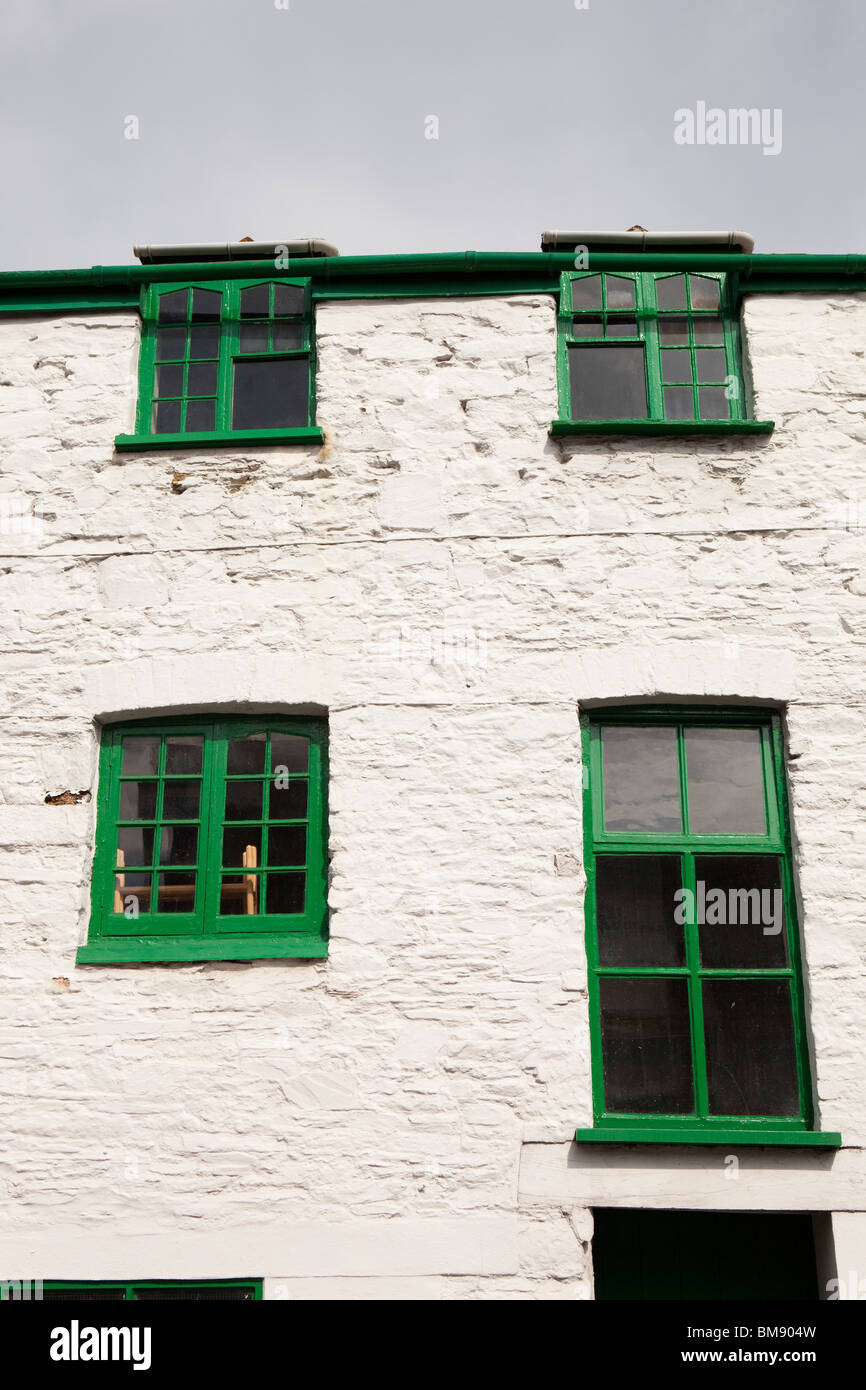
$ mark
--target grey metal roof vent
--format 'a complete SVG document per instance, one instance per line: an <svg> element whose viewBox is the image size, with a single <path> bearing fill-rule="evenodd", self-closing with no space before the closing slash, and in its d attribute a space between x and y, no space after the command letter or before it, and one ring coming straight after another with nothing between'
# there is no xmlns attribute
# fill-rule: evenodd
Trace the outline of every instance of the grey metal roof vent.
<svg viewBox="0 0 866 1390"><path fill-rule="evenodd" d="M278 257L287 255L292 258L339 256L339 251L334 245L320 238L305 239L289 239L282 241L263 241L245 240L227 243L205 243L174 245L137 245L133 247L134 254L142 264L158 264L233 261L249 259L258 260L274 260Z"/></svg>
<svg viewBox="0 0 866 1390"><path fill-rule="evenodd" d="M597 252L610 251L702 252L707 253L712 251L751 254L754 248L754 238L740 231L680 232L649 232L640 227L627 231L544 231L541 237L541 251L570 250L582 245Z"/></svg>

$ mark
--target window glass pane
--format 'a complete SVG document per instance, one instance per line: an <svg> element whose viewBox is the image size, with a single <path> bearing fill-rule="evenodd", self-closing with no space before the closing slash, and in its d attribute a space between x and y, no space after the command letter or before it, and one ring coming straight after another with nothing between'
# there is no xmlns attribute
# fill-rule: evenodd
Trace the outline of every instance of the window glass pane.
<svg viewBox="0 0 866 1390"><path fill-rule="evenodd" d="M676 895L681 886L681 867L678 855L627 855L598 855L596 863L596 915L600 966L656 967L685 965L685 928L675 920Z"/></svg>
<svg viewBox="0 0 866 1390"><path fill-rule="evenodd" d="M182 403L178 401L161 401L154 404L153 413L153 433L175 433L180 432Z"/></svg>
<svg viewBox="0 0 866 1390"><path fill-rule="evenodd" d="M177 291L161 294L159 298L158 319L160 323L172 323L185 322L187 315L188 292L185 288Z"/></svg>
<svg viewBox="0 0 866 1390"><path fill-rule="evenodd" d="M760 730L729 728L688 728L685 733L690 833L703 834L765 834L767 829L764 799Z"/></svg>
<svg viewBox="0 0 866 1390"><path fill-rule="evenodd" d="M120 827L118 831L118 848L117 867L148 866L153 862L154 829L150 828Z"/></svg>
<svg viewBox="0 0 866 1390"><path fill-rule="evenodd" d="M304 826L276 827L272 826L269 831L268 844L268 864L280 866L301 866L305 865L306 849L306 830Z"/></svg>
<svg viewBox="0 0 866 1390"><path fill-rule="evenodd" d="M160 741L159 737L132 737L123 739L123 749L122 772L124 776L155 775L158 771Z"/></svg>
<svg viewBox="0 0 866 1390"><path fill-rule="evenodd" d="M276 316L287 315L301 315L304 311L304 287L277 283L274 287L274 302L273 311Z"/></svg>
<svg viewBox="0 0 866 1390"><path fill-rule="evenodd" d="M640 831L680 833L681 825L676 730L672 728L643 728L620 726L606 726L602 730L604 801L604 822L606 830L615 832Z"/></svg>
<svg viewBox="0 0 866 1390"><path fill-rule="evenodd" d="M664 389L664 396L665 418L669 420L689 420L694 419L694 410L693 393L691 387L672 387Z"/></svg>
<svg viewBox="0 0 866 1390"><path fill-rule="evenodd" d="M696 344L711 345L720 345L724 342L722 320L718 318L696 316L693 320L694 339Z"/></svg>
<svg viewBox="0 0 866 1390"><path fill-rule="evenodd" d="M272 428L306 426L308 418L309 370L307 358L246 362L240 360L234 363L233 429Z"/></svg>
<svg viewBox="0 0 866 1390"><path fill-rule="evenodd" d="M238 826L227 826L224 831L223 840L223 864L227 866L239 866L249 868L256 868L262 864L262 831L260 827Z"/></svg>
<svg viewBox="0 0 866 1390"><path fill-rule="evenodd" d="M625 1113L678 1114L694 1113L692 1081L689 1012L686 980L655 977L603 978L600 983L603 1075L606 1110Z"/></svg>
<svg viewBox="0 0 866 1390"><path fill-rule="evenodd" d="M299 913L304 911L305 893L305 876L301 874L272 874L268 875L267 880L265 912L269 914L290 913Z"/></svg>
<svg viewBox="0 0 866 1390"><path fill-rule="evenodd" d="M569 348L569 368L571 388L571 418L577 420L646 418L647 404L643 344L576 347Z"/></svg>
<svg viewBox="0 0 866 1390"><path fill-rule="evenodd" d="M288 782L287 786L282 787L272 782L270 788L269 815L272 820L288 819L304 819L307 814L307 779L295 779Z"/></svg>
<svg viewBox="0 0 866 1390"><path fill-rule="evenodd" d="M601 316L587 315L575 316L572 324L571 335L576 338L599 338L603 336L603 321Z"/></svg>
<svg viewBox="0 0 866 1390"><path fill-rule="evenodd" d="M795 1056L791 997L787 980L759 979L716 979L703 981L703 1000L709 1105L711 1115L795 1116L800 1114Z"/></svg>
<svg viewBox="0 0 866 1390"><path fill-rule="evenodd" d="M219 320L221 311L222 296L221 292L195 288L193 292L192 303L192 321L201 322Z"/></svg>
<svg viewBox="0 0 866 1390"><path fill-rule="evenodd" d="M294 323L290 322L282 323L276 322L273 328L273 347L275 351L288 351L305 347L304 328L302 322Z"/></svg>
<svg viewBox="0 0 866 1390"><path fill-rule="evenodd" d="M260 732L255 734L231 740L228 745L227 764L228 775L258 774L265 773L265 764L267 733Z"/></svg>
<svg viewBox="0 0 866 1390"><path fill-rule="evenodd" d="M121 782L119 818L123 820L150 820L155 818L157 782Z"/></svg>
<svg viewBox="0 0 866 1390"><path fill-rule="evenodd" d="M164 819L197 819L199 812L200 783L198 781L172 780L164 783L162 815Z"/></svg>
<svg viewBox="0 0 866 1390"><path fill-rule="evenodd" d="M201 772L203 739L201 735L179 735L166 738L165 773L170 774L197 774Z"/></svg>
<svg viewBox="0 0 866 1390"><path fill-rule="evenodd" d="M254 782L230 782L226 784L225 820L261 820L262 810L262 798L263 784L259 781Z"/></svg>
<svg viewBox="0 0 866 1390"><path fill-rule="evenodd" d="M634 308L635 301L634 282L626 278L608 274L606 280L607 309L627 309Z"/></svg>
<svg viewBox="0 0 866 1390"><path fill-rule="evenodd" d="M182 364L174 365L157 365L155 375L155 393L157 397L177 397L183 395L183 381L184 369Z"/></svg>
<svg viewBox="0 0 866 1390"><path fill-rule="evenodd" d="M724 350L716 349L698 348L695 353L698 382L724 382L726 377L726 359Z"/></svg>
<svg viewBox="0 0 866 1390"><path fill-rule="evenodd" d="M217 362L201 362L190 365L188 372L188 384L187 391L189 396L202 396L215 395L217 388Z"/></svg>
<svg viewBox="0 0 866 1390"><path fill-rule="evenodd" d="M162 913L193 912L195 908L196 873L159 873L158 878L156 911Z"/></svg>
<svg viewBox="0 0 866 1390"><path fill-rule="evenodd" d="M692 378L691 356L688 349L661 349L662 375L664 382L690 382Z"/></svg>
<svg viewBox="0 0 866 1390"><path fill-rule="evenodd" d="M138 914L150 911L151 887L152 874L146 873L126 872L115 875L115 896L112 910L116 913L123 914L129 909Z"/></svg>
<svg viewBox="0 0 866 1390"><path fill-rule="evenodd" d="M276 774L284 769L289 773L303 773L307 771L308 763L309 740L301 736L273 733L271 740L271 771Z"/></svg>
<svg viewBox="0 0 866 1390"><path fill-rule="evenodd" d="M168 327L159 329L157 333L156 354L156 360L161 361L182 359L185 355L186 341L187 336L185 328Z"/></svg>
<svg viewBox="0 0 866 1390"><path fill-rule="evenodd" d="M160 854L160 863L166 865L195 865L197 858L198 836L198 828L192 824L182 826L163 826L161 833Z"/></svg>
<svg viewBox="0 0 866 1390"><path fill-rule="evenodd" d="M213 431L215 427L215 408L216 404L214 400L194 400L187 403L185 428L187 432Z"/></svg>
<svg viewBox="0 0 866 1390"><path fill-rule="evenodd" d="M247 288L241 291L240 302L240 312L242 317L267 317L270 312L269 297L270 287L267 283Z"/></svg>
<svg viewBox="0 0 866 1390"><path fill-rule="evenodd" d="M658 307L660 311L685 311L687 307L686 300L685 275L680 275L663 278L657 278L656 282Z"/></svg>
<svg viewBox="0 0 866 1390"><path fill-rule="evenodd" d="M593 275L573 279L571 285L572 305L575 310L592 309L601 310L602 305L601 294L601 279L599 275Z"/></svg>
<svg viewBox="0 0 866 1390"><path fill-rule="evenodd" d="M730 404L724 387L718 386L699 387L698 392L700 416L704 419L730 419Z"/></svg>
<svg viewBox="0 0 866 1390"><path fill-rule="evenodd" d="M258 874L224 875L221 884L220 915L257 915L260 909L261 887L261 878Z"/></svg>
<svg viewBox="0 0 866 1390"><path fill-rule="evenodd" d="M662 346L687 346L689 342L688 321L685 317L659 318L659 330Z"/></svg>
<svg viewBox="0 0 866 1390"><path fill-rule="evenodd" d="M718 311L719 305L719 282L713 278L693 274L689 275L689 284L691 299L691 305L694 310L703 310Z"/></svg>
<svg viewBox="0 0 866 1390"><path fill-rule="evenodd" d="M219 327L195 325L190 329L190 339L189 354L191 358L209 359L218 357L219 348L220 332Z"/></svg>
<svg viewBox="0 0 866 1390"><path fill-rule="evenodd" d="M269 325L265 322L252 322L250 323L241 323L239 331L239 351L243 353L264 352L269 351Z"/></svg>
<svg viewBox="0 0 866 1390"><path fill-rule="evenodd" d="M608 337L637 337L637 323L635 318L624 317L612 317L608 318L606 331Z"/></svg>
<svg viewBox="0 0 866 1390"><path fill-rule="evenodd" d="M697 856L695 860L696 891L695 914L699 932L701 965L708 968L786 968L787 952L780 859L772 855L720 856Z"/></svg>

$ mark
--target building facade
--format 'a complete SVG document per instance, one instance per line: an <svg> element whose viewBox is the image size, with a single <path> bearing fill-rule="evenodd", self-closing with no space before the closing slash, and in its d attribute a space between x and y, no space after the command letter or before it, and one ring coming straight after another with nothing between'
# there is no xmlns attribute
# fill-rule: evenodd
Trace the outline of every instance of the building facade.
<svg viewBox="0 0 866 1390"><path fill-rule="evenodd" d="M866 978L861 894L866 798L865 258L755 256L746 240L558 237L539 254L348 258L315 246L145 249L141 266L0 276L0 519L3 523L2 917L0 1279L144 1287L164 1281L239 1281L254 1298L489 1298L681 1297L727 1259L729 1287L748 1296L866 1297ZM640 1250L654 1255L657 1284L639 1272Z"/></svg>

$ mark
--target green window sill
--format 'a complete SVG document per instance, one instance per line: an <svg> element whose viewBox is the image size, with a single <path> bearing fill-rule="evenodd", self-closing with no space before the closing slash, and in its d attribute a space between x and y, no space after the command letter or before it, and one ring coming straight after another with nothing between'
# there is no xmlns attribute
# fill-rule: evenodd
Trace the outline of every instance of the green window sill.
<svg viewBox="0 0 866 1390"><path fill-rule="evenodd" d="M328 941L320 936L297 933L250 935L242 937L155 938L131 937L103 938L78 948L76 964L98 964L219 961L276 958L301 958L316 959L328 957Z"/></svg>
<svg viewBox="0 0 866 1390"><path fill-rule="evenodd" d="M831 1148L838 1149L842 1144L841 1133L821 1132L777 1128L755 1129L726 1128L721 1126L717 1129L693 1129L681 1128L671 1129L607 1128L578 1129L574 1135L577 1143L640 1143L710 1145L723 1144L731 1146L754 1145Z"/></svg>
<svg viewBox="0 0 866 1390"><path fill-rule="evenodd" d="M185 447L212 446L234 446L249 443L259 444L304 443L322 444L324 440L323 429L318 426L237 431L218 431L178 433L117 435L113 445L118 452L139 451L150 451L160 449L177 449Z"/></svg>
<svg viewBox="0 0 866 1390"><path fill-rule="evenodd" d="M706 420L675 420L669 421L641 419L600 420L582 421L578 420L556 419L551 424L549 432L552 436L598 435L644 435L669 436L759 434L771 434L775 428L774 422L769 420L714 421Z"/></svg>

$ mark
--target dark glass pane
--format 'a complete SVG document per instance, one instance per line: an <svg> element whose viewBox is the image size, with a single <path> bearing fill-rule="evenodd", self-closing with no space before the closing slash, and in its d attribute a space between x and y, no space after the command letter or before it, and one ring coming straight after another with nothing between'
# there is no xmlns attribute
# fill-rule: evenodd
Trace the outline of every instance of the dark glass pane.
<svg viewBox="0 0 866 1390"><path fill-rule="evenodd" d="M701 965L710 968L784 968L788 964L780 860L768 855L697 856L695 862L696 885L695 916L699 930Z"/></svg>
<svg viewBox="0 0 866 1390"><path fill-rule="evenodd" d="M168 327L159 329L157 333L156 360L161 361L183 359L185 355L187 334L185 328Z"/></svg>
<svg viewBox="0 0 866 1390"><path fill-rule="evenodd" d="M610 317L607 321L607 336L620 338L623 337L637 337L637 324L636 319L627 317Z"/></svg>
<svg viewBox="0 0 866 1390"><path fill-rule="evenodd" d="M686 298L685 275L674 275L676 276L657 278L656 282L658 307L660 311L685 311L687 307Z"/></svg>
<svg viewBox="0 0 866 1390"><path fill-rule="evenodd" d="M659 333L662 346L688 346L689 342L688 321L685 317L671 317L667 318L661 317L659 321Z"/></svg>
<svg viewBox="0 0 866 1390"><path fill-rule="evenodd" d="M153 859L154 830L151 828L123 827L118 829L118 852L117 867L149 866Z"/></svg>
<svg viewBox="0 0 866 1390"><path fill-rule="evenodd" d="M694 340L696 344L711 345L720 345L724 342L722 319L710 317L695 316L693 323Z"/></svg>
<svg viewBox="0 0 866 1390"><path fill-rule="evenodd" d="M270 288L268 284L254 286L243 290L240 297L240 312L242 317L268 317L270 310L269 298Z"/></svg>
<svg viewBox="0 0 866 1390"><path fill-rule="evenodd" d="M155 373L155 393L157 397L178 397L183 395L183 379L184 369L182 364L175 364L171 365L157 365Z"/></svg>
<svg viewBox="0 0 866 1390"><path fill-rule="evenodd" d="M572 307L577 310L601 310L602 305L601 292L601 277L597 275L591 275L572 280Z"/></svg>
<svg viewBox="0 0 866 1390"><path fill-rule="evenodd" d="M239 330L239 351L243 353L260 353L269 351L269 325L265 322L251 322L249 323L241 323Z"/></svg>
<svg viewBox="0 0 866 1390"><path fill-rule="evenodd" d="M289 819L304 819L307 814L307 779L295 779L282 786L277 782L272 782L270 789L269 816L272 820Z"/></svg>
<svg viewBox="0 0 866 1390"><path fill-rule="evenodd" d="M603 321L601 316L589 315L576 315L572 321L571 335L576 338L603 338Z"/></svg>
<svg viewBox="0 0 866 1390"><path fill-rule="evenodd" d="M196 288L193 290L192 307L192 321L197 322L219 321L221 312L222 292Z"/></svg>
<svg viewBox="0 0 866 1390"><path fill-rule="evenodd" d="M201 735L178 735L167 737L166 745L165 773L170 774L199 774L202 769L202 750L203 740Z"/></svg>
<svg viewBox="0 0 866 1390"><path fill-rule="evenodd" d="M569 349L569 369L571 389L571 418L577 420L646 418L647 404L643 344L575 347Z"/></svg>
<svg viewBox="0 0 866 1390"><path fill-rule="evenodd" d="M694 419L694 410L693 393L691 387L671 387L664 390L664 398L665 418L669 420L689 420Z"/></svg>
<svg viewBox="0 0 866 1390"><path fill-rule="evenodd" d="M158 320L160 324L181 323L185 321L187 316L188 290L185 289L161 294L159 298Z"/></svg>
<svg viewBox="0 0 866 1390"><path fill-rule="evenodd" d="M598 855L596 862L596 917L600 966L636 967L681 966L685 964L685 927L676 921L677 892L681 887L681 869L679 856L638 854L627 856Z"/></svg>
<svg viewBox="0 0 866 1390"><path fill-rule="evenodd" d="M635 303L634 282L626 278L608 274L606 280L607 307L609 310L616 309L633 309Z"/></svg>
<svg viewBox="0 0 866 1390"><path fill-rule="evenodd" d="M306 828L302 826L276 827L272 826L269 831L268 848L268 863L273 866L304 866L306 851Z"/></svg>
<svg viewBox="0 0 866 1390"><path fill-rule="evenodd" d="M121 782L119 820L150 820L155 818L157 782Z"/></svg>
<svg viewBox="0 0 866 1390"><path fill-rule="evenodd" d="M681 827L676 729L672 728L641 728L622 726L609 726L602 729L604 801L604 822L606 830L616 832L637 831L680 833Z"/></svg>
<svg viewBox="0 0 866 1390"><path fill-rule="evenodd" d="M689 279L691 306L693 310L703 310L718 311L720 299L719 288L719 282L714 279L700 275L690 274Z"/></svg>
<svg viewBox="0 0 866 1390"><path fill-rule="evenodd" d="M765 834L767 827L764 801L761 734L758 729L716 728L690 728L685 732L690 832L702 834Z"/></svg>
<svg viewBox="0 0 866 1390"><path fill-rule="evenodd" d="M115 876L115 896L112 911L119 914L125 914L127 909L132 909L132 913L141 913L150 911L152 874L126 871Z"/></svg>
<svg viewBox="0 0 866 1390"><path fill-rule="evenodd" d="M699 387L698 392L700 416L704 419L730 419L729 401L724 387L710 386L712 387Z"/></svg>
<svg viewBox="0 0 866 1390"><path fill-rule="evenodd" d="M104 1289L79 1288L51 1289L44 1287L42 1297L44 1301L125 1301L125 1295L124 1288Z"/></svg>
<svg viewBox="0 0 866 1390"><path fill-rule="evenodd" d="M187 432L206 431L213 431L215 427L215 416L216 402L212 400L194 400L187 403L185 428Z"/></svg>
<svg viewBox="0 0 866 1390"><path fill-rule="evenodd" d="M304 311L304 287L277 283L274 288L274 304L273 311L275 316L292 315L301 315Z"/></svg>
<svg viewBox="0 0 866 1390"><path fill-rule="evenodd" d="M222 1287L194 1286L146 1287L138 1286L134 1289L136 1301L253 1301L253 1289L248 1286Z"/></svg>
<svg viewBox="0 0 866 1390"><path fill-rule="evenodd" d="M227 774L232 775L255 774L264 773L267 735L263 732L231 740L228 745L227 764Z"/></svg>
<svg viewBox="0 0 866 1390"><path fill-rule="evenodd" d="M198 830L197 826L163 826L161 833L160 863L166 865L193 865L197 862Z"/></svg>
<svg viewBox="0 0 866 1390"><path fill-rule="evenodd" d="M227 826L224 831L223 840L223 864L228 867L233 866L252 868L260 867L262 860L262 831L260 827L238 826Z"/></svg>
<svg viewBox="0 0 866 1390"><path fill-rule="evenodd" d="M309 740L301 736L273 733L271 739L271 772L277 774L283 770L289 773L305 773L308 767Z"/></svg>
<svg viewBox="0 0 866 1390"><path fill-rule="evenodd" d="M227 782L226 788L225 820L259 820L262 815L262 799L263 783L258 782Z"/></svg>
<svg viewBox="0 0 866 1390"><path fill-rule="evenodd" d="M158 877L156 911L162 913L171 912L175 913L180 912L187 913L195 911L196 874L192 873L168 874L160 873Z"/></svg>
<svg viewBox="0 0 866 1390"><path fill-rule="evenodd" d="M131 737L123 739L123 750L122 773L125 776L155 775L159 768L159 755L160 741L159 737Z"/></svg>
<svg viewBox="0 0 866 1390"><path fill-rule="evenodd" d="M196 781L171 780L164 783L162 816L164 820L177 819L197 819L199 812L200 783Z"/></svg>
<svg viewBox="0 0 866 1390"><path fill-rule="evenodd" d="M200 362L189 365L187 393L190 396L208 396L216 394L217 386L217 362Z"/></svg>
<svg viewBox="0 0 866 1390"><path fill-rule="evenodd" d="M220 332L219 327L195 325L190 329L189 354L190 358L205 359L216 358L219 352Z"/></svg>
<svg viewBox="0 0 866 1390"><path fill-rule="evenodd" d="M256 915L259 911L261 880L257 874L224 875L221 886L220 913L224 915Z"/></svg>
<svg viewBox="0 0 866 1390"><path fill-rule="evenodd" d="M153 433L175 433L180 432L181 424L181 413L182 403L178 401L163 401L154 403L153 412Z"/></svg>
<svg viewBox="0 0 866 1390"><path fill-rule="evenodd" d="M709 1108L713 1115L795 1116L800 1114L790 991L787 980L757 979L717 979L703 981L703 999Z"/></svg>
<svg viewBox="0 0 866 1390"><path fill-rule="evenodd" d="M689 1012L686 980L651 977L612 978L604 976L600 981L603 1075L606 1111L663 1114L689 1114L694 1110L691 1064Z"/></svg>
<svg viewBox="0 0 866 1390"><path fill-rule="evenodd" d="M306 426L308 420L309 368L307 358L267 361L235 362L233 413L233 429L272 428Z"/></svg>
<svg viewBox="0 0 866 1390"><path fill-rule="evenodd" d="M288 351L305 347L304 325L300 322L287 322L283 323L275 322L273 329L273 347L275 351Z"/></svg>
<svg viewBox="0 0 866 1390"><path fill-rule="evenodd" d="M686 349L675 349L662 349L661 353L662 371L662 378L664 382L690 382L692 373L690 352Z"/></svg>
<svg viewBox="0 0 866 1390"><path fill-rule="evenodd" d="M268 874L265 911L267 914L300 913L304 911L305 895L305 874Z"/></svg>
<svg viewBox="0 0 866 1390"><path fill-rule="evenodd" d="M726 358L724 350L716 349L698 348L695 353L698 382L724 382L726 377Z"/></svg>

